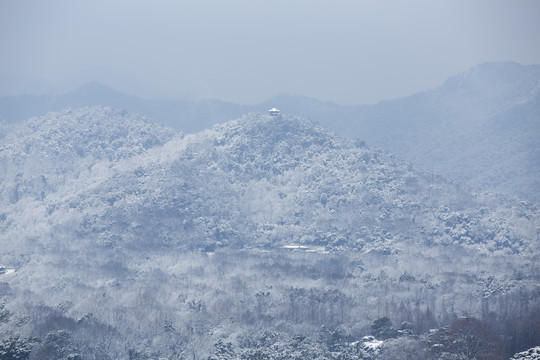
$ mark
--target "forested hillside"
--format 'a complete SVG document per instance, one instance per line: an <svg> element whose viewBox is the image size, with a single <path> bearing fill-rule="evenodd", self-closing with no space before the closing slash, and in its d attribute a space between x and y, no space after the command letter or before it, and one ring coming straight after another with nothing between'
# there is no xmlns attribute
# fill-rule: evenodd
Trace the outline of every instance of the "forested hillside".
<svg viewBox="0 0 540 360"><path fill-rule="evenodd" d="M380 103L376 105L351 109L348 117L338 118L338 123L322 122L344 134L362 138L371 144L396 154L410 162L475 188L512 195L539 203L538 195L540 166L539 158L540 118L540 65L525 66L514 63L484 63L448 79L441 87L404 98Z"/></svg>
<svg viewBox="0 0 540 360"><path fill-rule="evenodd" d="M240 105L217 100L190 101L147 100L123 94L100 84L89 84L66 94L50 96L21 95L0 98L0 135L10 127L6 124L21 122L31 116L42 115L48 111L99 105L113 106L149 116L162 124L187 133L196 132L241 116L249 111L264 111L276 105L283 113L294 114L313 120L340 134L366 142L369 146L381 148L422 169L430 171L479 190L505 194L538 203L539 199L540 147L537 140L540 136L540 65L523 65L511 62L495 62L481 64L450 78L439 87L399 99L393 99L373 105L344 106L303 96L279 95L257 105Z"/></svg>
<svg viewBox="0 0 540 360"><path fill-rule="evenodd" d="M419 360L456 356L474 340L477 358L502 359L539 344L540 298L538 255L539 212L533 204L475 191L432 173L419 170L389 154L336 135L313 122L292 116L275 117L254 113L194 134L180 134L132 114L99 106L53 113L21 123L0 139L1 198L0 223L0 298L1 354L16 353L38 359L74 358L91 359L286 359L391 359L404 352Z"/></svg>
<svg viewBox="0 0 540 360"><path fill-rule="evenodd" d="M521 253L535 250L537 215L535 206L477 193L430 173L421 172L387 154L332 134L311 122L293 117L278 118L254 114L197 134L172 136L171 132L102 108L89 108L75 113L51 114L44 118L31 120L20 132L7 139L2 152L4 173L4 204L10 204L4 216L12 236L25 237L24 231L35 231L23 223L18 226L21 212L30 216L28 203L33 201L34 221L46 221L42 229L56 242L64 236L70 237L74 226L81 237L96 242L143 247L176 246L192 250L232 245L236 248L282 246L291 243L340 249L374 250L391 252L396 245L403 243L479 246L490 252ZM73 213L67 233L63 234L66 213Z"/></svg>
<svg viewBox="0 0 540 360"><path fill-rule="evenodd" d="M18 126L13 126L0 141L0 177L2 184L0 191L0 204L5 206L16 203L23 198L44 199L48 194L58 191L63 185L91 177L90 170L98 164L114 163L124 159L128 159L153 147L164 143L174 136L174 131L157 125L151 121L132 114L107 108L96 107L92 109L70 110L59 113L51 113L39 118L32 118Z"/></svg>

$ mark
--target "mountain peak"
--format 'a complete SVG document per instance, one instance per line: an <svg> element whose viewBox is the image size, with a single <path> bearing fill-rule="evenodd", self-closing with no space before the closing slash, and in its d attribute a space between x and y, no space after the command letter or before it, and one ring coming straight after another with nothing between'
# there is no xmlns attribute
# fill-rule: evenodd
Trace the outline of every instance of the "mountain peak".
<svg viewBox="0 0 540 360"><path fill-rule="evenodd" d="M213 129L220 133L222 137L226 138L232 141L246 141L251 149L258 149L272 145L281 144L309 146L311 144L322 144L327 143L335 137L326 129L314 122L298 116L285 114L279 117L275 117L267 114L259 113L250 113L239 119L230 121L223 124L216 125Z"/></svg>
<svg viewBox="0 0 540 360"><path fill-rule="evenodd" d="M516 62L507 61L509 62L484 62L450 78L444 83L443 87L451 89L487 88L489 87L502 88L505 90L519 88L520 83L527 87L527 90L531 90L531 86L538 92L540 88L537 80L540 74L540 65L522 65Z"/></svg>
<svg viewBox="0 0 540 360"><path fill-rule="evenodd" d="M119 92L108 86L97 82L91 82L82 85L73 91L73 93L80 94L94 95L99 94L103 95L106 94L119 94Z"/></svg>

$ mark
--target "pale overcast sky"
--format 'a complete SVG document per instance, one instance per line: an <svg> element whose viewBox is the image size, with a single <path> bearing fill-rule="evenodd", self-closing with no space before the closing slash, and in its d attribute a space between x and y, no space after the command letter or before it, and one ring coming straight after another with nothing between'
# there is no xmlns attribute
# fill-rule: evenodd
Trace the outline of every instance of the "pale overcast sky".
<svg viewBox="0 0 540 360"><path fill-rule="evenodd" d="M88 1L60 0L1 0L0 8L0 95L69 90L87 82L100 82L123 92L149 98L191 99L214 98L252 105L280 93L305 95L342 104L366 104L408 95L440 85L447 78L485 61L514 61L524 64L540 64L540 0L412 0L334 1L300 0L195 0L94 0Z"/></svg>

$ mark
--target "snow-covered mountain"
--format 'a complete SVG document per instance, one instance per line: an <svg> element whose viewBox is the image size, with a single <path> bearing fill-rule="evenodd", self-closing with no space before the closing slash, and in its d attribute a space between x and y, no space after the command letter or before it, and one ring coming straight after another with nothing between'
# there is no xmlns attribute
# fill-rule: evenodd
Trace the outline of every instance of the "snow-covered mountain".
<svg viewBox="0 0 540 360"><path fill-rule="evenodd" d="M141 153L155 146L163 144L174 136L174 131L158 125L146 118L109 108L96 107L52 113L39 118L35 117L16 127L0 140L0 178L2 185L0 189L0 204L5 205L18 202L22 198L29 196L33 199L42 199L50 193L59 190L59 186L90 176L95 164L114 163Z"/></svg>
<svg viewBox="0 0 540 360"><path fill-rule="evenodd" d="M336 359L394 359L407 350L417 359L434 359L461 354L473 340L491 353L487 357L504 359L504 339L509 339L508 357L538 344L538 242L539 214L536 206L495 195L481 194L429 172L420 171L398 158L332 133L314 122L292 116L273 117L256 112L197 133L184 135L127 112L98 107L47 114L14 127L0 141L1 182L0 235L0 287L0 353L33 358L61 358L60 353L83 359L207 359L226 350L229 359L266 358Z"/></svg>
<svg viewBox="0 0 540 360"><path fill-rule="evenodd" d="M196 134L173 136L170 130L153 125L128 114L98 107L54 114L29 120L22 128L2 141L2 155L4 205L1 238L22 241L38 236L47 243L71 240L75 236L87 243L116 247L147 248L169 246L210 251L218 247L250 248L280 247L292 244L338 250L342 249L373 250L392 253L409 243L424 245L464 246L491 252L514 253L537 250L538 211L532 205L476 193L433 174L419 171L386 153L369 149L362 144L335 135L312 122L291 116L275 117L259 114L252 114Z"/></svg>
<svg viewBox="0 0 540 360"><path fill-rule="evenodd" d="M539 202L540 156L540 69L538 65L525 66L514 63L484 63L451 78L441 87L405 98L380 103L376 105L351 109L349 117L338 118L337 122L322 122L342 133L365 139L368 143L396 154L410 162L476 188L521 197L535 202Z"/></svg>
<svg viewBox="0 0 540 360"><path fill-rule="evenodd" d="M404 98L381 102L375 105L343 106L302 96L280 95L254 106L239 105L216 100L208 100L197 102L154 100L146 100L122 94L100 84L89 84L67 94L52 96L39 96L25 95L0 98L0 125L0 138L11 129L6 123L22 121L31 116L42 115L49 111L56 111L71 107L103 105L121 108L148 116L165 125L186 132L196 132L238 117L248 112L263 111L275 106L287 114L294 114L313 120L340 134L365 141L369 146L381 148L394 154L422 169L431 171L480 190L501 193L539 203L540 154L540 65L522 65L511 62L481 64L449 79L440 87Z"/></svg>
<svg viewBox="0 0 540 360"><path fill-rule="evenodd" d="M450 78L440 87L403 98L380 102L376 105L344 106L302 97L288 96L276 97L267 103L280 107L283 111L302 115L320 123L342 135L366 141L368 145L386 150L419 167L480 190L500 193L540 203L540 141L540 65L522 65L512 62L494 62L481 64Z"/></svg>

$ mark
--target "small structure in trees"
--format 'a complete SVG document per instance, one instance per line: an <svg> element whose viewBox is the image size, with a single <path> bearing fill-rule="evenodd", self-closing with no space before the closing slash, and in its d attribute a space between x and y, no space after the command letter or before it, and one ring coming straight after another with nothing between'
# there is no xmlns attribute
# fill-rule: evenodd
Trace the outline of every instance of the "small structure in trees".
<svg viewBox="0 0 540 360"><path fill-rule="evenodd" d="M274 107L275 108L273 108L269 110L268 111L270 115L270 116L275 117L280 117L280 110L278 110L278 109Z"/></svg>

